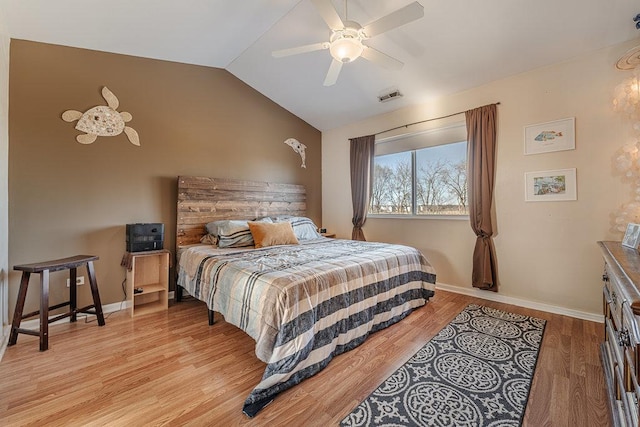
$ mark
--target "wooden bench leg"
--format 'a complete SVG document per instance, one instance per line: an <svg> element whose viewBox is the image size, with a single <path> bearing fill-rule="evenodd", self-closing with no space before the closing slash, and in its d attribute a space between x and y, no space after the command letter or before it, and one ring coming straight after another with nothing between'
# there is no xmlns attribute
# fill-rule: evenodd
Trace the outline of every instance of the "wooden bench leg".
<svg viewBox="0 0 640 427"><path fill-rule="evenodd" d="M18 335L18 329L21 323L23 310L27 292L30 276L30 272L23 272L22 275L18 296L14 313L10 335L8 345L9 346L16 344Z"/></svg>
<svg viewBox="0 0 640 427"><path fill-rule="evenodd" d="M77 274L77 268L70 268L69 279L70 310L71 314L70 318L70 322L76 322L77 318L77 312L76 314L77 304L77 288L76 284Z"/></svg>
<svg viewBox="0 0 640 427"><path fill-rule="evenodd" d="M94 303L95 307L96 314L99 326L104 326L105 322L98 290L94 267L92 260L87 263L87 271Z"/></svg>
<svg viewBox="0 0 640 427"><path fill-rule="evenodd" d="M41 290L40 313L40 351L46 351L48 348L48 326L49 322L48 320L49 298L49 270L43 270L40 274Z"/></svg>

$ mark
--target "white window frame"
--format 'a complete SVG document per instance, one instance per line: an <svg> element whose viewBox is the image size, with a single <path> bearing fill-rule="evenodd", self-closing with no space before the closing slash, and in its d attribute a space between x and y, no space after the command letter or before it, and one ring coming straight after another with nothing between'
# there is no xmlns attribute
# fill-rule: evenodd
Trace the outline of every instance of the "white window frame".
<svg viewBox="0 0 640 427"><path fill-rule="evenodd" d="M467 142L465 138L463 141L455 139L448 142L424 146L424 147L398 151L396 153L402 153L411 152L411 158L412 185L411 192L411 214L393 214L367 213L367 218L380 219L384 219L435 220L454 220L469 221L469 214L458 215L454 214L438 214L432 215L416 213L417 206L416 199L417 178L416 169L417 164L416 157L416 151L420 149L446 145L462 142ZM409 134L388 138L375 142L378 143L392 143L396 140L425 133L434 132L455 128L462 126L461 124L455 124L452 126L444 127L421 132L417 132ZM384 154L375 155L375 157L383 156ZM374 168L375 166L375 158L374 160Z"/></svg>

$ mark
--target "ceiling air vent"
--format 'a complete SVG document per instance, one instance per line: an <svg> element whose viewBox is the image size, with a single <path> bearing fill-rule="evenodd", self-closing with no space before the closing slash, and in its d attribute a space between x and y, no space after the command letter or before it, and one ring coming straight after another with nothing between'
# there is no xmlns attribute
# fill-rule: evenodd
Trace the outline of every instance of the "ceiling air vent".
<svg viewBox="0 0 640 427"><path fill-rule="evenodd" d="M399 90L394 90L394 91L380 95L378 97L379 102L386 102L399 98L403 96L400 92Z"/></svg>

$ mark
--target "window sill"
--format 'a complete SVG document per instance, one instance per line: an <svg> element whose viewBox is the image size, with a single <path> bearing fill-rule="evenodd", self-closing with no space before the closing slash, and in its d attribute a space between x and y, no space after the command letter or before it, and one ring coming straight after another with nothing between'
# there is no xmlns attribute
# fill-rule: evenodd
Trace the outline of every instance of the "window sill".
<svg viewBox="0 0 640 427"><path fill-rule="evenodd" d="M418 220L442 220L469 221L469 215L391 215L383 214L385 215L375 214L368 214L366 219L395 219Z"/></svg>

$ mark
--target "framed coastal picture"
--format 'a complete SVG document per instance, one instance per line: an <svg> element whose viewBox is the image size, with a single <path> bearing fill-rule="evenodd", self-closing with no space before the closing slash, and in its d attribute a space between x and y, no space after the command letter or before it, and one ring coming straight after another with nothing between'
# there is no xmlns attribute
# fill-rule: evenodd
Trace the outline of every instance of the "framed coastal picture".
<svg viewBox="0 0 640 427"><path fill-rule="evenodd" d="M631 248L636 249L640 243L640 224L629 223L626 230L625 235L622 241L623 246Z"/></svg>
<svg viewBox="0 0 640 427"><path fill-rule="evenodd" d="M569 118L543 123L526 126L524 128L524 154L528 155L575 149L575 117Z"/></svg>
<svg viewBox="0 0 640 427"><path fill-rule="evenodd" d="M542 201L546 202L555 201L566 201L577 200L576 175L576 168L564 169L530 172L525 172L525 201Z"/></svg>

